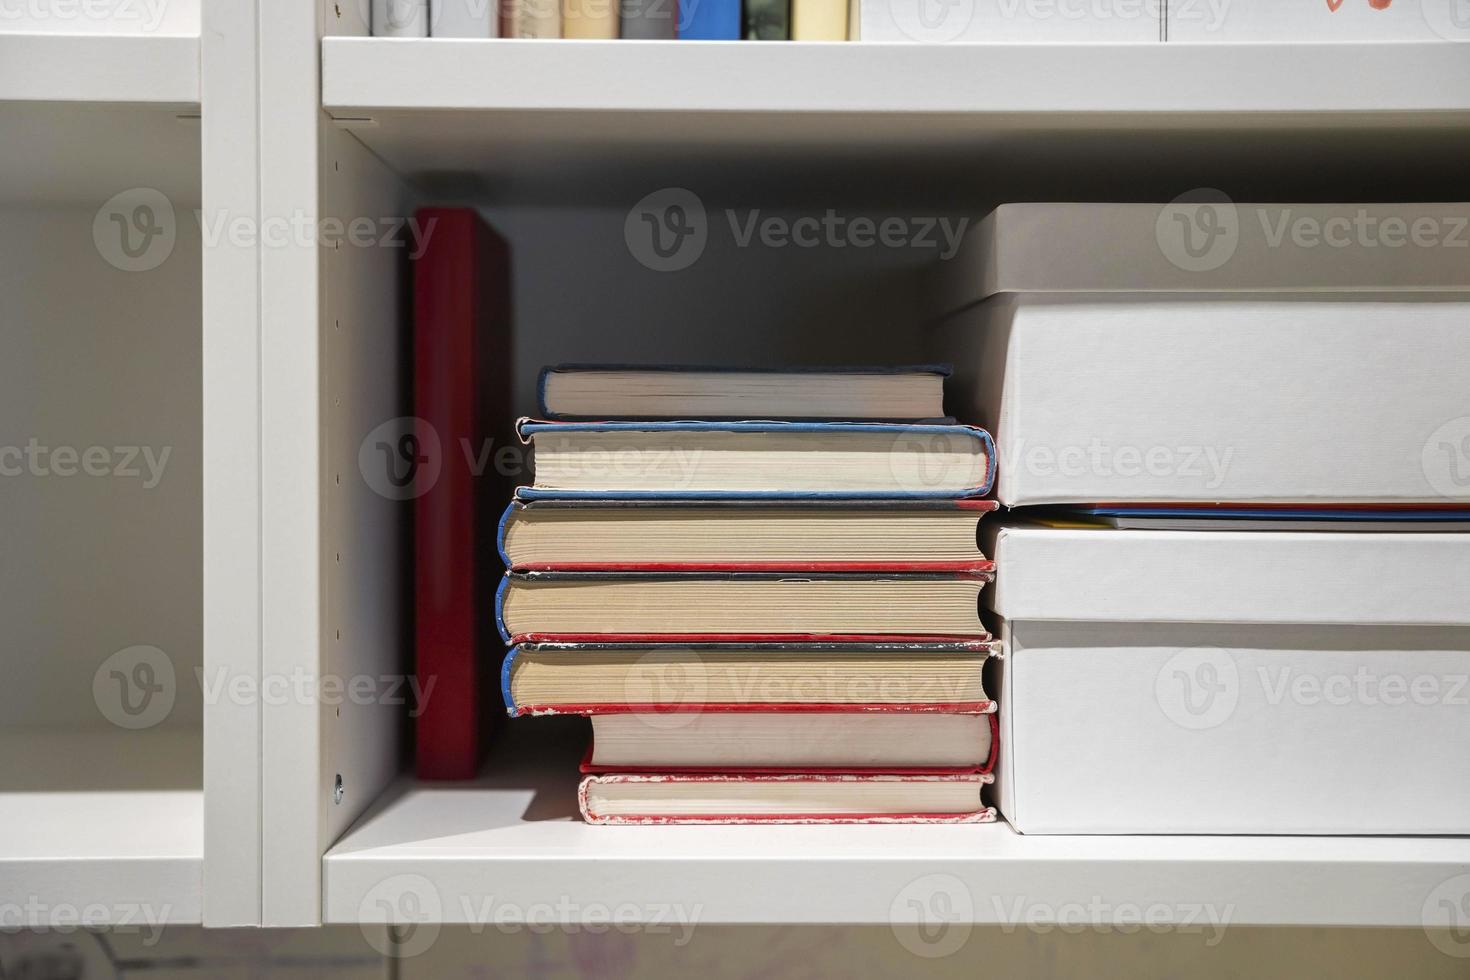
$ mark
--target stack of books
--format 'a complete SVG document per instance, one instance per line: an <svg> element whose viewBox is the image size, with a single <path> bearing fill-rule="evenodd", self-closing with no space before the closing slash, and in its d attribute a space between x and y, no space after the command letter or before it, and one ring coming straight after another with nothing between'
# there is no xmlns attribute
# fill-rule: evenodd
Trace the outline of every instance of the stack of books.
<svg viewBox="0 0 1470 980"><path fill-rule="evenodd" d="M997 751L994 707L981 682L991 640L979 616L979 599L994 569L978 548L978 529L995 469L990 435L941 416L945 368L850 369L791 372L568 366L543 372L540 402L549 422L521 422L521 436L535 448L535 485L520 488L501 522L500 549L509 570L497 595L497 622L511 649L502 669L502 692L510 715L582 714L592 718L593 738L579 795L583 816L593 823L976 822L995 819L981 795Z"/></svg>

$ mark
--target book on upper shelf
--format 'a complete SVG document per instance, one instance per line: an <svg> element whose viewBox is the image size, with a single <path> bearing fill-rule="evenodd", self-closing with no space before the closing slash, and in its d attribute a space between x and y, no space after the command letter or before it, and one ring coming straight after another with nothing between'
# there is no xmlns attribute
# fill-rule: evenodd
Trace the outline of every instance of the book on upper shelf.
<svg viewBox="0 0 1470 980"><path fill-rule="evenodd" d="M918 573L657 573L580 571L507 573L494 599L501 636L513 642L757 642L808 639L825 642L880 642L896 638L911 640L988 639L978 611L979 595L992 574Z"/></svg>
<svg viewBox="0 0 1470 980"><path fill-rule="evenodd" d="M503 562L514 570L784 570L993 571L978 545L979 520L998 506L993 500L959 500L889 501L725 502L558 500L512 501L500 521L498 543Z"/></svg>
<svg viewBox="0 0 1470 980"><path fill-rule="evenodd" d="M520 498L683 499L947 499L984 496L991 486L995 469L991 437L983 429L954 425L758 421L743 422L538 422L522 419L517 431L535 451L535 483L516 492Z"/></svg>
<svg viewBox="0 0 1470 980"><path fill-rule="evenodd" d="M582 766L584 772L622 771L780 773L823 772L921 773L929 774L990 772L998 746L996 714L850 706L834 711L780 709L757 713L723 711L692 705L646 705L637 710L592 715L593 740Z"/></svg>
<svg viewBox="0 0 1470 980"><path fill-rule="evenodd" d="M865 421L945 421L943 386L950 373L949 365L776 369L617 365L567 364L543 368L538 383L539 406L545 418L558 421L639 420L733 420L756 419Z"/></svg>
<svg viewBox="0 0 1470 980"><path fill-rule="evenodd" d="M758 645L714 642L675 644L553 643L516 645L505 659L501 673L502 697L510 715L579 714L682 710L731 712L836 711L859 704L865 710L987 712L995 708L983 688L982 672L992 646L985 640L953 642L894 642L862 644L787 642Z"/></svg>
<svg viewBox="0 0 1470 980"><path fill-rule="evenodd" d="M577 793L582 818L593 824L747 824L770 823L817 824L870 823L975 823L995 821L996 812L981 800L982 789L993 780L988 774L950 775L885 775L817 774L790 775L620 774L584 777Z"/></svg>

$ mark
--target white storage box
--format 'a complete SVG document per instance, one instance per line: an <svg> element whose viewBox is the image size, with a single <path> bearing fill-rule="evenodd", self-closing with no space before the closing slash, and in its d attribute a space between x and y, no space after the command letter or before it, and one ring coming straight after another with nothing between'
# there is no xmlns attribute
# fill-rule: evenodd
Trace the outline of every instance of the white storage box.
<svg viewBox="0 0 1470 980"><path fill-rule="evenodd" d="M1001 741L996 800L1002 813L1022 833L1470 834L1470 678L1470 534L1132 531L1015 525L990 528L986 547L1003 569L988 597L1005 650L999 686Z"/></svg>
<svg viewBox="0 0 1470 980"><path fill-rule="evenodd" d="M1162 40L1163 16L1160 0L987 0L854 0L860 3L860 40L866 41L924 43L965 42L1156 43Z"/></svg>
<svg viewBox="0 0 1470 980"><path fill-rule="evenodd" d="M1344 298L1319 295L1024 294L1001 296L950 318L943 330L943 354L957 365L950 412L990 429L997 443L997 498L1007 506L1072 503L1413 504L1434 507L1470 506L1470 296L1401 294Z"/></svg>
<svg viewBox="0 0 1470 980"><path fill-rule="evenodd" d="M1470 40L1470 0L1348 0L1173 0L1168 5L1168 40L1186 42L1300 42L1423 40Z"/></svg>

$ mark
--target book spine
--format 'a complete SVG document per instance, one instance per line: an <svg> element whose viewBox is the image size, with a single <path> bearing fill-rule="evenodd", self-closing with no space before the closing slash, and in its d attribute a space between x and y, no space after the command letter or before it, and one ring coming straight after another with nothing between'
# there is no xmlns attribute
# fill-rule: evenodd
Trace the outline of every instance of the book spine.
<svg viewBox="0 0 1470 980"><path fill-rule="evenodd" d="M686 40L739 40L741 33L741 13L740 0L683 0L679 14L678 38Z"/></svg>
<svg viewBox="0 0 1470 980"><path fill-rule="evenodd" d="M561 0L562 37L568 39L610 40L619 38L619 0Z"/></svg>
<svg viewBox="0 0 1470 980"><path fill-rule="evenodd" d="M556 39L561 37L562 33L560 0L502 0L501 19L501 36L509 38L530 39Z"/></svg>
<svg viewBox="0 0 1470 980"><path fill-rule="evenodd" d="M497 37L499 33L499 13L496 0L430 0L430 20L429 35L438 38L484 39Z"/></svg>
<svg viewBox="0 0 1470 980"><path fill-rule="evenodd" d="M745 39L750 40L791 40L791 0L746 0L745 9Z"/></svg>
<svg viewBox="0 0 1470 980"><path fill-rule="evenodd" d="M515 645L510 648L502 664L500 675L500 689L503 702L510 717L515 717L520 713L514 701L511 686L511 676L513 664L522 649L520 645Z"/></svg>
<svg viewBox="0 0 1470 980"><path fill-rule="evenodd" d="M678 3L674 0L621 0L620 36L624 39L662 40L673 39L677 36L678 16ZM547 414L546 410L544 385L547 374L543 371L538 387L538 396L543 412Z"/></svg>
<svg viewBox="0 0 1470 980"><path fill-rule="evenodd" d="M847 41L849 16L847 0L792 0L792 39L800 41Z"/></svg>

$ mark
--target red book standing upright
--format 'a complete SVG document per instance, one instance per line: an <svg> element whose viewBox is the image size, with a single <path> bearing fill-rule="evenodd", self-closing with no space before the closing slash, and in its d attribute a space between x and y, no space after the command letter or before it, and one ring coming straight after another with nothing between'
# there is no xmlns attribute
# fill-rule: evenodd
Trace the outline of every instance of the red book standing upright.
<svg viewBox="0 0 1470 980"><path fill-rule="evenodd" d="M503 445L512 445L510 260L508 245L469 208L426 208L416 214L427 240L414 265L414 409L421 453L437 453L439 473L415 500L415 670L425 698L416 721L416 772L424 779L466 779L476 775L492 713L484 710L502 651L488 597L501 576L495 542L498 515L507 480L496 473L495 454Z"/></svg>

